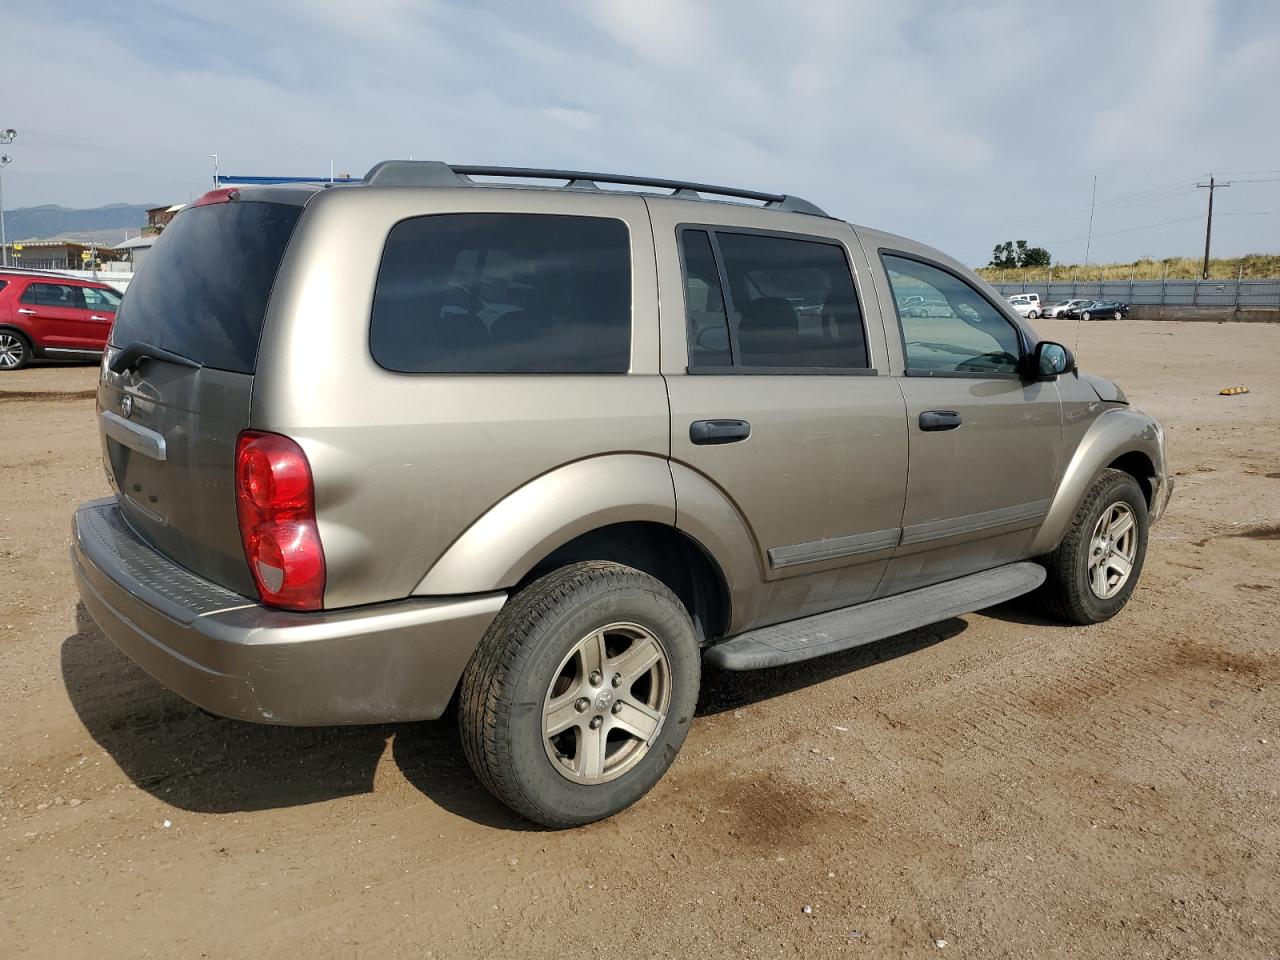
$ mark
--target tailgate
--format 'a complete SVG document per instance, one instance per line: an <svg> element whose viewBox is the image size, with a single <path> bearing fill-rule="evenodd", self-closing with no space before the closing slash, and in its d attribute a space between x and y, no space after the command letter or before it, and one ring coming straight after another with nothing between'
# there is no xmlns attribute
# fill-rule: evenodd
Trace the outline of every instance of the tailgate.
<svg viewBox="0 0 1280 960"><path fill-rule="evenodd" d="M178 564L212 582L250 597L257 596L240 541L234 486L235 447L239 433L248 428L259 341L276 273L303 208L299 204L240 200L233 191L220 191L181 211L161 235L124 296L104 360L98 395L104 461L125 518L136 533Z"/></svg>

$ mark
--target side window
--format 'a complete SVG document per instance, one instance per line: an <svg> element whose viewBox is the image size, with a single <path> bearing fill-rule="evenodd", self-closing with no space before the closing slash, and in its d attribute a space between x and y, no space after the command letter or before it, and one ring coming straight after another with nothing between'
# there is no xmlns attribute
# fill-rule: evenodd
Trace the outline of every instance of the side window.
<svg viewBox="0 0 1280 960"><path fill-rule="evenodd" d="M21 302L28 304L52 307L79 309L84 307L84 303L80 293L80 288L69 285L42 283L31 283L21 297Z"/></svg>
<svg viewBox="0 0 1280 960"><path fill-rule="evenodd" d="M681 233L681 247L684 264L685 296L690 364L690 368L727 367L732 365L729 331L719 275L708 232L700 230L686 230Z"/></svg>
<svg viewBox="0 0 1280 960"><path fill-rule="evenodd" d="M829 371L866 370L869 364L863 321L849 264L840 245L824 241L761 234L714 231L729 289L724 297L707 231L687 230L682 233L690 346L690 370L727 365L726 348L735 368L743 371L798 370ZM726 323L723 310L726 300L729 306ZM701 300L704 286L710 295Z"/></svg>
<svg viewBox="0 0 1280 960"><path fill-rule="evenodd" d="M80 288L87 308L93 310L105 312L114 312L118 309L121 299L120 295L104 289L84 287Z"/></svg>
<svg viewBox="0 0 1280 960"><path fill-rule="evenodd" d="M616 219L560 215L554 214L436 214L402 221L390 230L379 269L371 316L370 347L374 359L387 370L412 373L625 373L630 367L631 323L630 239L626 224Z"/></svg>
<svg viewBox="0 0 1280 960"><path fill-rule="evenodd" d="M1020 337L1012 323L972 286L949 272L912 259L885 254L882 258L892 290L904 337L907 372L920 374L975 373L1016 373L1021 355Z"/></svg>

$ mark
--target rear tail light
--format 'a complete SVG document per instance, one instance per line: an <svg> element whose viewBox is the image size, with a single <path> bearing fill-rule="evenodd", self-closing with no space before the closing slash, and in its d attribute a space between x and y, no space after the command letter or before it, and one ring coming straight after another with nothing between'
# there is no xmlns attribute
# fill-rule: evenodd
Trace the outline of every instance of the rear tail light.
<svg viewBox="0 0 1280 960"><path fill-rule="evenodd" d="M293 610L321 610L325 583L325 562L316 520L314 488L309 462L300 446L290 438L276 434L248 431L241 433L236 446L235 477L238 521L246 559L263 603Z"/></svg>

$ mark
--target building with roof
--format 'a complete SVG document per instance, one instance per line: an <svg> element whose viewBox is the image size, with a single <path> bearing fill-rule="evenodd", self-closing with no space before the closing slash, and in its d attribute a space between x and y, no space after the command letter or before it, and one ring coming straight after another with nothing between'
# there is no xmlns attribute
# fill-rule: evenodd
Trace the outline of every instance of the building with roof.
<svg viewBox="0 0 1280 960"><path fill-rule="evenodd" d="M177 212L184 208L186 204L174 204L174 205L152 208L147 211L147 224L142 231L144 236L149 235L153 237L161 232L170 223Z"/></svg>
<svg viewBox="0 0 1280 960"><path fill-rule="evenodd" d="M16 241L5 245L9 265L17 267L42 270L78 270L99 265L104 262L118 260L119 256L112 247L68 238L51 238Z"/></svg>

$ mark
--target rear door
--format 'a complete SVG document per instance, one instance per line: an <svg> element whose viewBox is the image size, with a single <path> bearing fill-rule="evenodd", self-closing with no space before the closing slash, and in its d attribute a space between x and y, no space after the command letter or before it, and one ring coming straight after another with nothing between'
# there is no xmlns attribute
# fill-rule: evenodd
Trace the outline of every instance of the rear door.
<svg viewBox="0 0 1280 960"><path fill-rule="evenodd" d="M1020 329L986 294L951 266L914 253L881 249L874 269L888 296L882 295L888 324L893 307L921 294L937 305L928 318L912 317L898 307L904 363L901 385L910 440L910 463L901 544L877 593L885 596L1022 559L1047 511L1059 474L1062 439L1062 412L1057 386L1052 382L1028 382L1018 372L1030 344Z"/></svg>
<svg viewBox="0 0 1280 960"><path fill-rule="evenodd" d="M241 548L233 485L234 453L238 434L248 426L259 339L276 272L303 208L291 204L232 200L195 205L179 213L158 239L145 266L131 282L117 316L108 351L109 362L125 349L137 358L118 374L105 369L99 389L100 421L106 465L124 515L138 534L176 561L205 578L250 596L256 594Z"/></svg>
<svg viewBox="0 0 1280 960"><path fill-rule="evenodd" d="M866 272L851 229L838 221L797 215L790 217L706 204L706 211L685 203L650 200L659 263L663 367L670 397L672 459L675 465L678 526L693 524L691 500L682 500L682 480L691 470L719 489L751 531L759 580L742 609L734 609L734 631L857 603L871 596L897 543L903 505L907 450L902 395L894 379L876 367L886 359L882 332L865 321L858 281Z"/></svg>

